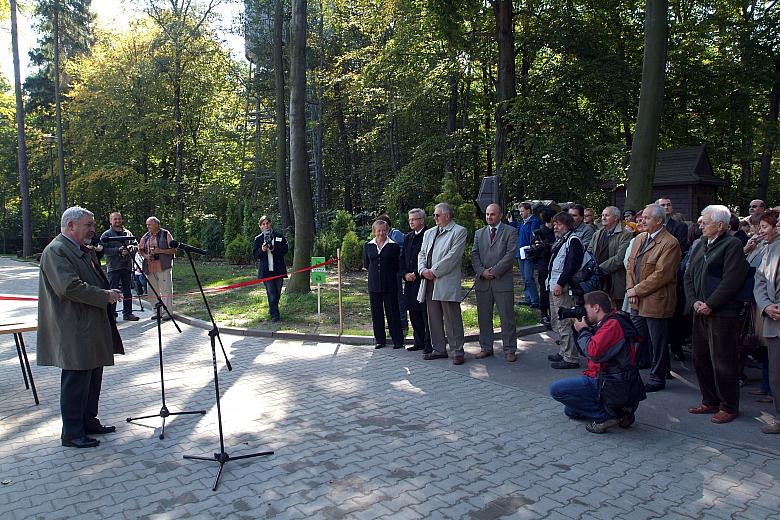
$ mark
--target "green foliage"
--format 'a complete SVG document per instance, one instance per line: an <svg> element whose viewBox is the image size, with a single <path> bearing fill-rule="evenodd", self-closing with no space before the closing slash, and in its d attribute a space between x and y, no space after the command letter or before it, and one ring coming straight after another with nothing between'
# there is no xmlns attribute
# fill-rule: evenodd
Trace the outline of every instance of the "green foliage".
<svg viewBox="0 0 780 520"><path fill-rule="evenodd" d="M209 253L213 257L221 257L224 250L223 231L222 226L219 220L213 216L208 216L205 220L201 229L200 240L203 246Z"/></svg>
<svg viewBox="0 0 780 520"><path fill-rule="evenodd" d="M231 243L241 232L243 220L243 204L231 197L228 199L227 210L224 229L224 241L226 245L225 249L227 252L227 245Z"/></svg>
<svg viewBox="0 0 780 520"><path fill-rule="evenodd" d="M335 232L331 229L327 229L320 232L315 238L314 251L314 256L323 256L327 258L331 258L335 257L337 249L341 246L341 242L337 238Z"/></svg>
<svg viewBox="0 0 780 520"><path fill-rule="evenodd" d="M337 243L341 243L344 239L347 233L356 229L356 225L351 214L343 210L338 210L330 225L330 229L332 232Z"/></svg>
<svg viewBox="0 0 780 520"><path fill-rule="evenodd" d="M252 263L252 245L248 239L242 235L238 235L228 244L225 250L225 257L229 263L240 265L248 264Z"/></svg>
<svg viewBox="0 0 780 520"><path fill-rule="evenodd" d="M355 271L361 269L363 261L362 257L363 253L363 249L362 244L354 231L348 231L344 237L341 247L341 262L342 268L346 271Z"/></svg>

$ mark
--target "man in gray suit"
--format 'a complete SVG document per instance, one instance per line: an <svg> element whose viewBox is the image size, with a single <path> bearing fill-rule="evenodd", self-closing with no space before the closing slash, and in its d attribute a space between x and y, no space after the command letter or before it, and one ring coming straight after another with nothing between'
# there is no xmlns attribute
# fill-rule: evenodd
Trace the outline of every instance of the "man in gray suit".
<svg viewBox="0 0 780 520"><path fill-rule="evenodd" d="M498 309L501 325L503 348L506 360L511 363L517 360L516 353L517 349L514 310L514 300L512 268L517 245L517 234L513 228L500 222L503 215L499 204L490 204L486 209L485 217L488 225L476 231L471 256L472 265L476 275L475 288L480 332L479 337L481 352L476 355L479 360L493 355L494 332L493 327L493 308L495 304Z"/></svg>
<svg viewBox="0 0 780 520"><path fill-rule="evenodd" d="M430 360L448 357L446 346L448 341L453 355L453 364L460 365L464 363L464 332L460 306L462 298L461 277L461 266L466 243L466 229L452 221L452 208L446 203L440 203L435 206L434 215L436 226L426 231L418 258L418 271L422 278L418 296L418 302L426 302L432 347L434 352L424 354L423 359Z"/></svg>

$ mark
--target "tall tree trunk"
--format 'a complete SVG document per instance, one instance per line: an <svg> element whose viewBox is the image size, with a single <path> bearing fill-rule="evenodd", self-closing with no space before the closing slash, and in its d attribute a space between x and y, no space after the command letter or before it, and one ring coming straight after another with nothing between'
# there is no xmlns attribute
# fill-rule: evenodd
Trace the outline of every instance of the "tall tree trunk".
<svg viewBox="0 0 780 520"><path fill-rule="evenodd" d="M295 222L295 240L293 268L296 272L310 265L311 253L314 240L312 193L308 168L306 137L306 72L307 0L292 0L292 20L290 74L290 183ZM307 271L292 275L288 288L289 293L306 293L310 291L310 276Z"/></svg>
<svg viewBox="0 0 780 520"><path fill-rule="evenodd" d="M510 129L510 125L506 118L511 102L516 96L515 62L512 0L493 0L493 8L496 21L498 44L498 78L496 87L497 103L495 118L496 129L495 140L495 157L496 173L502 176L507 156L507 139Z"/></svg>
<svg viewBox="0 0 780 520"><path fill-rule="evenodd" d="M14 85L16 104L16 121L17 125L19 185L22 208L22 253L24 257L32 256L32 241L31 216L29 186L27 166L25 130L25 118L22 95L17 26L17 9L16 0L10 0L11 32L14 75Z"/></svg>
<svg viewBox="0 0 780 520"><path fill-rule="evenodd" d="M778 119L780 104L780 56L776 56L774 61L775 69L773 86L770 94L769 105L769 110L765 119L764 142L761 158L760 167L758 176L759 180L756 198L763 200L767 200L769 180L773 155L777 143L778 129Z"/></svg>
<svg viewBox="0 0 780 520"><path fill-rule="evenodd" d="M457 125L458 95L458 78L453 70L448 75L448 80L450 91L447 114L447 144L448 156L445 167L445 173L454 173L452 153L454 146L453 140ZM457 174L454 178L459 187L461 184L461 178ZM455 67L453 59L452 67Z"/></svg>
<svg viewBox="0 0 780 520"><path fill-rule="evenodd" d="M60 208L63 213L68 206L67 203L64 162L64 153L62 129L61 96L60 98L60 70L59 15L59 0L55 0L54 4L53 23L54 68L55 115L56 121L56 137L58 157L58 167L60 186Z"/></svg>
<svg viewBox="0 0 780 520"><path fill-rule="evenodd" d="M320 0L319 5L318 28L318 37L320 44L318 61L319 65L318 72L315 79L316 85L316 125L314 129L314 140L313 147L315 163L316 206L316 229L319 230L327 223L324 220L324 211L327 206L327 202L325 196L325 180L323 160L324 113L323 98L323 83L325 46L324 39L324 25L323 2Z"/></svg>
<svg viewBox="0 0 780 520"><path fill-rule="evenodd" d="M278 207L282 227L287 230L292 229L293 221L287 189L288 184L287 169L287 130L285 98L285 87L283 51L284 0L275 0L273 43L272 55L274 71L275 91L276 156L275 173Z"/></svg>
<svg viewBox="0 0 780 520"><path fill-rule="evenodd" d="M353 168L349 140L344 113L341 86L337 81L334 85L334 107L335 115L338 131L339 141L341 145L344 164L344 197L343 201L345 210L354 215L353 189Z"/></svg>
<svg viewBox="0 0 780 520"><path fill-rule="evenodd" d="M484 122L485 136L489 136L491 132L490 102L487 96L484 96L485 102L484 112L485 116ZM485 150L486 169L486 176L492 176L493 168L493 150L489 144ZM492 89L489 72L486 65L482 65L483 86L484 92L490 92ZM478 178L475 178L475 182L478 182Z"/></svg>
<svg viewBox="0 0 780 520"><path fill-rule="evenodd" d="M183 128L181 108L181 92L183 71L182 67L180 46L177 42L176 47L175 63L174 98L174 154L176 197L176 224L183 222L184 206L183 173ZM177 236L180 236L183 230L176 229Z"/></svg>
<svg viewBox="0 0 780 520"><path fill-rule="evenodd" d="M641 208L651 200L655 172L656 152L660 122L663 110L664 78L666 62L668 23L668 0L646 0L646 6L643 66L639 105L635 134L631 151L625 208Z"/></svg>

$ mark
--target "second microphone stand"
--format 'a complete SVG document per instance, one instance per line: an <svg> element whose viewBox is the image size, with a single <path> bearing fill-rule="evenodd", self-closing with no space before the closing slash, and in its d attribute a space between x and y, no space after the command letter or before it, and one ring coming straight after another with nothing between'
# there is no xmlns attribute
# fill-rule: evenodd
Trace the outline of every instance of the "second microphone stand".
<svg viewBox="0 0 780 520"><path fill-rule="evenodd" d="M209 461L215 461L219 463L219 468L211 491L216 491L224 466L228 461L252 458L274 454L274 451L266 451L237 456L230 456L225 450L220 400L219 378L218 374L216 354L216 340L219 339L228 370L233 370L228 360L219 335L219 331L209 305L196 269L189 250L184 248L188 258L207 311L212 324L209 334L214 375L214 382L216 401L220 449L219 453L214 453L212 457L202 456L184 455L184 459L189 459Z"/></svg>
<svg viewBox="0 0 780 520"><path fill-rule="evenodd" d="M165 439L165 432L166 418L170 416L197 414L203 415L207 412L204 410L190 411L170 412L166 404L163 353L161 327L163 309L168 317L173 323L180 334L181 330L168 309L154 285L149 282L146 288L151 289L157 299L155 306L157 329L160 377L161 395L162 405L160 411L156 414L137 417L128 417L126 420L128 423L143 419L154 417L158 417L162 418L162 429L158 439ZM142 269L134 257L132 260L138 269Z"/></svg>

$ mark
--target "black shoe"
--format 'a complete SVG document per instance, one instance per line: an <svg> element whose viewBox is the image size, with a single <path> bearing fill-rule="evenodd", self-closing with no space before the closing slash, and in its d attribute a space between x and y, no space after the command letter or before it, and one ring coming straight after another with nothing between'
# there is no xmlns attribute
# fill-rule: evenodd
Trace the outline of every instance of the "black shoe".
<svg viewBox="0 0 780 520"><path fill-rule="evenodd" d="M424 354L423 358L424 360L428 360L443 359L448 358L448 354L446 353L441 353L436 351L432 351L434 352Z"/></svg>
<svg viewBox="0 0 780 520"><path fill-rule="evenodd" d="M409 347L405 350L412 352L413 351L418 351L423 350L424 347L423 346L415 345L413 346Z"/></svg>
<svg viewBox="0 0 780 520"><path fill-rule="evenodd" d="M85 427L84 429L86 434L94 435L98 435L112 433L116 431L116 426L106 426L99 424L97 426Z"/></svg>
<svg viewBox="0 0 780 520"><path fill-rule="evenodd" d="M629 413L624 415L620 418L619 427L622 428L629 428L635 421L635 417L634 413Z"/></svg>
<svg viewBox="0 0 780 520"><path fill-rule="evenodd" d="M665 389L665 383L650 382L646 384L645 385L645 392L657 392Z"/></svg>
<svg viewBox="0 0 780 520"><path fill-rule="evenodd" d="M393 345L393 349L401 349L405 347L402 345Z"/></svg>
<svg viewBox="0 0 780 520"><path fill-rule="evenodd" d="M665 379L670 380L674 379L674 377L671 372L667 372L665 375Z"/></svg>
<svg viewBox="0 0 780 520"><path fill-rule="evenodd" d="M528 306L533 309L538 309L540 308L539 304L533 303Z"/></svg>
<svg viewBox="0 0 780 520"><path fill-rule="evenodd" d="M579 363L569 362L564 361L555 362L551 363L551 367L554 369L576 369L580 368Z"/></svg>
<svg viewBox="0 0 780 520"><path fill-rule="evenodd" d="M548 361L555 362L560 362L564 360L562 356L558 353L550 355L547 356Z"/></svg>
<svg viewBox="0 0 780 520"><path fill-rule="evenodd" d="M385 345L383 344L375 344L374 347L374 349L380 349L385 347Z"/></svg>
<svg viewBox="0 0 780 520"><path fill-rule="evenodd" d="M139 321L140 318L132 314L129 315L123 317L124 322L125 321Z"/></svg>
<svg viewBox="0 0 780 520"><path fill-rule="evenodd" d="M274 316L276 317L271 317L271 322L279 322L281 321L280 317L278 317Z"/></svg>
<svg viewBox="0 0 780 520"><path fill-rule="evenodd" d="M83 448L89 448L98 446L101 442L99 440L85 436L80 437L68 440L62 439L62 446L68 447Z"/></svg>

